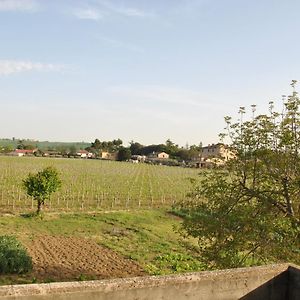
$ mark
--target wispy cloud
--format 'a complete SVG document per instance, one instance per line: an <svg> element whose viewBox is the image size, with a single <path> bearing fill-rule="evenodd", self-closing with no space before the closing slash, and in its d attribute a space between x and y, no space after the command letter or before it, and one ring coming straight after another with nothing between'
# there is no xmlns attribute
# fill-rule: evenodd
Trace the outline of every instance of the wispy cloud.
<svg viewBox="0 0 300 300"><path fill-rule="evenodd" d="M78 9L73 12L74 16L78 18L79 19L83 19L97 21L103 18L103 13L101 13L98 9L92 8L88 8L86 9Z"/></svg>
<svg viewBox="0 0 300 300"><path fill-rule="evenodd" d="M124 16L131 17L138 17L142 18L154 16L154 13L148 12L145 11L137 8L129 7L122 5L112 4L114 3L104 0L98 0L98 3L104 8L110 11L111 12L119 14Z"/></svg>
<svg viewBox="0 0 300 300"><path fill-rule="evenodd" d="M108 18L117 15L125 17L139 18L143 18L152 17L156 14L135 7L131 7L114 3L104 0L97 0L91 5L73 10L73 15L79 19L84 19L96 21L100 19Z"/></svg>
<svg viewBox="0 0 300 300"><path fill-rule="evenodd" d="M32 71L62 71L65 67L62 65L52 64L48 64L36 62L26 61L3 60L0 60L0 76L3 75L8 75L16 73Z"/></svg>
<svg viewBox="0 0 300 300"><path fill-rule="evenodd" d="M213 108L215 109L218 105L214 99L199 92L190 90L171 87L158 86L154 85L142 85L138 86L114 86L109 88L110 92L117 95L128 99L140 101L148 101L160 103L184 105L206 108Z"/></svg>
<svg viewBox="0 0 300 300"><path fill-rule="evenodd" d="M7 11L22 11L33 12L38 10L39 8L39 6L37 2L33 0L0 0L0 12Z"/></svg>
<svg viewBox="0 0 300 300"><path fill-rule="evenodd" d="M143 48L133 44L110 38L106 37L100 37L102 36L98 37L97 38L97 39L105 44L114 48L119 48L127 50L138 53L143 53L145 52Z"/></svg>

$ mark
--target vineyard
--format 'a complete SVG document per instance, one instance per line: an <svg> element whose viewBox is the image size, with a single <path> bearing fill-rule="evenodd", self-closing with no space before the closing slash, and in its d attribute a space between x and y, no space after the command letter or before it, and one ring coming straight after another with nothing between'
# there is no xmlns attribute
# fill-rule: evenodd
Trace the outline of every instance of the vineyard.
<svg viewBox="0 0 300 300"><path fill-rule="evenodd" d="M188 178L196 178L199 171L194 169L143 164L134 164L122 162L80 159L62 159L26 157L4 157L0 158L0 208L2 212L25 211L36 209L36 204L34 200L26 195L22 187L22 181L30 172L34 173L47 166L52 166L58 169L63 183L61 189L52 196L45 206L46 210L84 211L147 208L169 206L178 201L184 199L191 186Z"/></svg>

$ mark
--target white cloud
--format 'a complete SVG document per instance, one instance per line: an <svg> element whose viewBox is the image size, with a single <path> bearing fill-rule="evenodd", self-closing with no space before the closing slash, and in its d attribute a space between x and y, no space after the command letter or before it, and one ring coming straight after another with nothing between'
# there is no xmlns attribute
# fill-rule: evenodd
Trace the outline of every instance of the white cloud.
<svg viewBox="0 0 300 300"><path fill-rule="evenodd" d="M80 19L84 19L97 21L103 18L103 14L98 10L93 8L88 8L86 9L79 9L74 11L74 16Z"/></svg>
<svg viewBox="0 0 300 300"><path fill-rule="evenodd" d="M32 12L38 10L38 4L36 1L32 0L0 0L0 12L3 11L25 11Z"/></svg>
<svg viewBox="0 0 300 300"><path fill-rule="evenodd" d="M25 72L32 71L60 71L64 69L64 66L60 65L52 64L47 64L36 62L24 61L4 60L0 60L0 76L3 75L9 75L15 73Z"/></svg>

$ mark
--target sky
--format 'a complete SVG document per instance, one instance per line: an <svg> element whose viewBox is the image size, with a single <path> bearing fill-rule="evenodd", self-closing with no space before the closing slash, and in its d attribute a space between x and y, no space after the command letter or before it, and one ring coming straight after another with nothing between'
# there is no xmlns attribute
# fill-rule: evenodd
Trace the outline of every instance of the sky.
<svg viewBox="0 0 300 300"><path fill-rule="evenodd" d="M121 138L126 146L131 140L145 144L164 143L168 138L180 145L218 143L218 134L224 131L224 116L238 117L239 106L243 106L250 111L250 105L256 104L259 112L264 113L270 100L280 104L282 95L291 93L290 81L300 79L300 44L299 40L300 18L300 0L290 0L107 0L0 0L0 138L24 138L53 141L79 141L92 142L96 137L102 141Z"/></svg>

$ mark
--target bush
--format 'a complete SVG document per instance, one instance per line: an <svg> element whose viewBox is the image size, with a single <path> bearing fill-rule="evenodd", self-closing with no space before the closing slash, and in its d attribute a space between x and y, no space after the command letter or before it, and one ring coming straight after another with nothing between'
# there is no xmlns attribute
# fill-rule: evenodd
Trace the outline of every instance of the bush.
<svg viewBox="0 0 300 300"><path fill-rule="evenodd" d="M16 273L18 274L25 273L32 270L32 261L26 250L17 240L14 236L9 236L3 235L5 236L0 236L0 274L9 274Z"/></svg>

